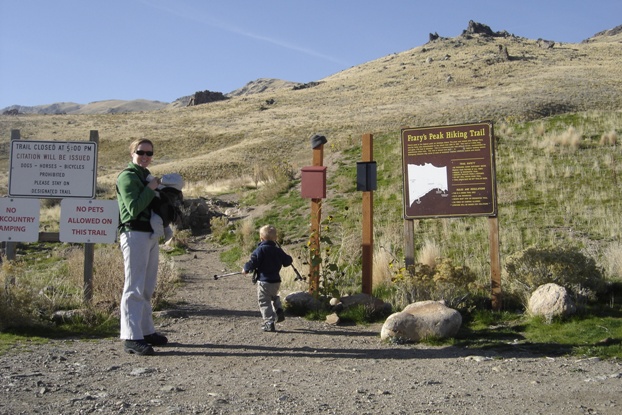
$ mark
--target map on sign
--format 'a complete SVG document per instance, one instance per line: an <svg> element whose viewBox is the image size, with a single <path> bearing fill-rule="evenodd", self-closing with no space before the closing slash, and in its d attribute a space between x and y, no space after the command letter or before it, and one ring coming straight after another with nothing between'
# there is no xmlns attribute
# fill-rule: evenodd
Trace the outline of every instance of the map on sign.
<svg viewBox="0 0 622 415"><path fill-rule="evenodd" d="M448 182L447 167L436 167L428 162L423 165L408 164L407 166L408 172L409 206L420 200L420 198L432 191L448 192Z"/></svg>

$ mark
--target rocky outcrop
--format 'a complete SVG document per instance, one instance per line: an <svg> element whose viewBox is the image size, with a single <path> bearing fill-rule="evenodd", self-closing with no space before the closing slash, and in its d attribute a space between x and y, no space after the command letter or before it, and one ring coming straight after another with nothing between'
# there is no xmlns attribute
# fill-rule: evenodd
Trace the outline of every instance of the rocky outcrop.
<svg viewBox="0 0 622 415"><path fill-rule="evenodd" d="M229 99L224 94L220 92L215 92L206 90L204 91L200 91L196 92L190 99L187 105L192 106L204 104L214 102L226 100Z"/></svg>
<svg viewBox="0 0 622 415"><path fill-rule="evenodd" d="M191 199L184 199L181 206L179 206L181 213L181 217L176 227L178 229L189 229L193 235L205 235L211 232L211 219L216 218L225 217L231 221L240 219L248 215L248 212L242 211L236 204L218 199L195 198Z"/></svg>
<svg viewBox="0 0 622 415"><path fill-rule="evenodd" d="M283 89L291 89L301 84L300 83L281 80L280 79L266 78L260 78L256 80L249 82L243 87L235 90L227 94L227 96L232 97L250 95L267 92L271 92Z"/></svg>
<svg viewBox="0 0 622 415"><path fill-rule="evenodd" d="M511 35L506 31L495 32L487 25L470 20L467 29L462 32L461 37L469 38L475 35L494 37L507 37Z"/></svg>
<svg viewBox="0 0 622 415"><path fill-rule="evenodd" d="M622 33L622 24L611 29L602 31L595 34L594 37L603 36L614 36L619 34Z"/></svg>
<svg viewBox="0 0 622 415"><path fill-rule="evenodd" d="M536 42L539 47L546 49L551 49L555 46L555 42L550 40L547 40L539 38Z"/></svg>

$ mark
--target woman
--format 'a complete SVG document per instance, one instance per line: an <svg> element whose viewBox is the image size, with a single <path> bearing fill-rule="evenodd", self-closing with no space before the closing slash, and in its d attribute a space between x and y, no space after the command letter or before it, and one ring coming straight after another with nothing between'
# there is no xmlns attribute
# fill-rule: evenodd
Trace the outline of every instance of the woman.
<svg viewBox="0 0 622 415"><path fill-rule="evenodd" d="M155 191L161 180L157 177L151 176L149 182L146 177L151 174L147 168L152 161L154 146L149 139L140 139L130 143L130 152L132 159L127 168L120 173L117 180L117 194L120 218L120 245L124 258L125 280L120 307L120 337L124 342L124 350L130 354L147 355L155 354L152 346L163 346L169 341L166 337L157 333L153 322L151 300L156 286L159 257L158 238L151 238L152 230L150 223L150 203L155 196Z"/></svg>

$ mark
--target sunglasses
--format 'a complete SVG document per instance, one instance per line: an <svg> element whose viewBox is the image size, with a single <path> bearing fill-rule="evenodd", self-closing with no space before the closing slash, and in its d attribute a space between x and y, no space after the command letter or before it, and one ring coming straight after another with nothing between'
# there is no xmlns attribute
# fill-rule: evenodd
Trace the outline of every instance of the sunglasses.
<svg viewBox="0 0 622 415"><path fill-rule="evenodd" d="M148 151L138 150L134 153L140 156L146 155L147 156L152 157L154 153L152 152L154 151Z"/></svg>

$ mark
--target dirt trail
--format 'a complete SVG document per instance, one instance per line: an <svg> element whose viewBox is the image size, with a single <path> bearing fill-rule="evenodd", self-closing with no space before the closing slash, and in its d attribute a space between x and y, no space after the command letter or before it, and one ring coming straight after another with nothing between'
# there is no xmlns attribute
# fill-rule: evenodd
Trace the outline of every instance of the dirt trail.
<svg viewBox="0 0 622 415"><path fill-rule="evenodd" d="M218 250L199 242L189 254L176 258L186 282L177 295L177 306L157 320L158 330L167 335L171 342L168 346L157 348L155 356L137 356L124 353L118 338L51 341L44 345L23 345L0 357L0 414L144 414L500 414L622 414L622 366L615 361L537 356L517 348L503 353L447 347L429 347L418 345L388 345L379 340L380 325L364 327L332 326L288 315L286 321L277 326L278 333L262 333L254 288L248 276L233 276L214 281L213 275L225 272L218 258Z"/></svg>

